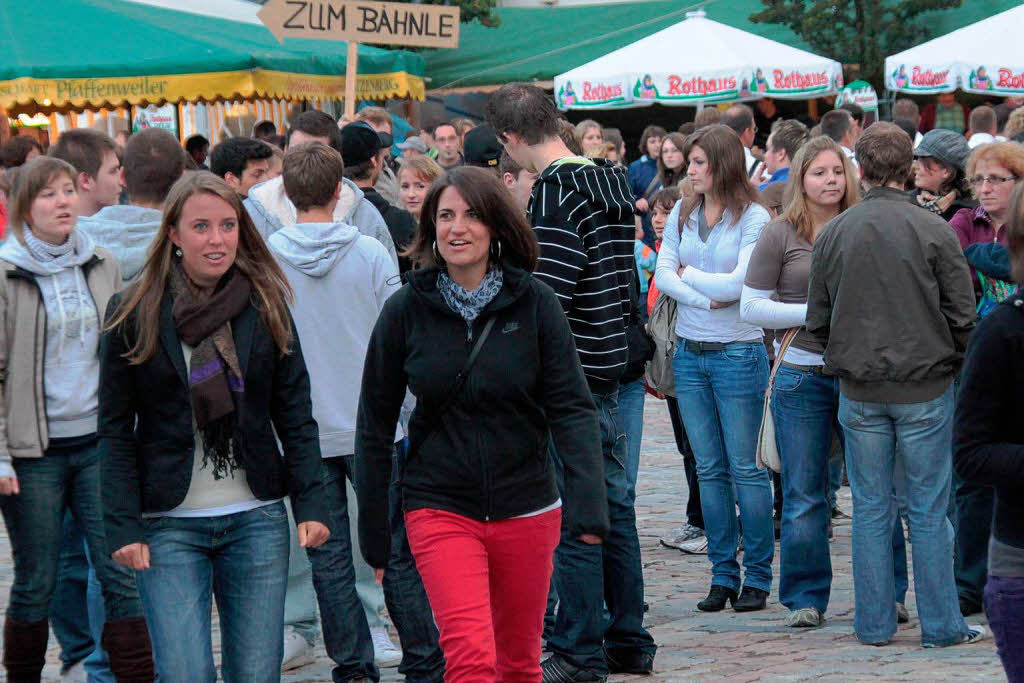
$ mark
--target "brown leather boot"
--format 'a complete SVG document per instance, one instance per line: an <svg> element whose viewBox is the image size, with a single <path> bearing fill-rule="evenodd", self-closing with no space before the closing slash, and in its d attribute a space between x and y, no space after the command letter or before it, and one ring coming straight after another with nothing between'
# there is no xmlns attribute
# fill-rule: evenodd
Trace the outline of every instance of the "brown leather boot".
<svg viewBox="0 0 1024 683"><path fill-rule="evenodd" d="M109 658L109 666L118 683L152 683L155 679L155 669L153 660L151 643L147 626L143 617L110 621L105 622L101 639L103 648L107 651Z"/></svg>
<svg viewBox="0 0 1024 683"><path fill-rule="evenodd" d="M4 623L3 642L4 647L3 664L7 671L7 679L9 683L38 683L41 678L41 672L44 666L49 631L47 620L35 622L20 622L7 616Z"/></svg>

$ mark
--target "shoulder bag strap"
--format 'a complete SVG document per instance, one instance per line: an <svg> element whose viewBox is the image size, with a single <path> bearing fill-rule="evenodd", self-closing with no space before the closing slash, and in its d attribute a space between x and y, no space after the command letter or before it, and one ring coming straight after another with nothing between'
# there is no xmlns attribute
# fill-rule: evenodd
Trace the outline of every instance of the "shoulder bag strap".
<svg viewBox="0 0 1024 683"><path fill-rule="evenodd" d="M430 422L431 427L416 444L410 444L410 454L414 453L424 443L440 428L441 418L451 407L467 379L468 375L478 356L495 322L497 316L492 314L487 321L468 357L464 365L457 375L451 391L440 408L433 416Z"/></svg>
<svg viewBox="0 0 1024 683"><path fill-rule="evenodd" d="M661 183L660 174L657 172L644 192L642 196L645 199L649 199L652 194L658 187Z"/></svg>
<svg viewBox="0 0 1024 683"><path fill-rule="evenodd" d="M800 330L799 326L788 330L784 336L772 367L770 375L768 391L770 392L773 388L776 375L782 363L785 354L795 339Z"/></svg>

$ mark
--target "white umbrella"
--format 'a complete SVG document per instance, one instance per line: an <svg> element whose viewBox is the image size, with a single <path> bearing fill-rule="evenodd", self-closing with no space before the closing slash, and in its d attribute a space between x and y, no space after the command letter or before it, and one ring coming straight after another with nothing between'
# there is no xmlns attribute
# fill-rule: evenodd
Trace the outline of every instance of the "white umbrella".
<svg viewBox="0 0 1024 683"><path fill-rule="evenodd" d="M648 105L655 102L671 105L696 105L708 102L766 97L789 99L806 99L834 93L842 86L842 69L838 62L707 19L703 10L688 13L685 20L556 77L554 82L559 108L598 109Z"/></svg>
<svg viewBox="0 0 1024 683"><path fill-rule="evenodd" d="M917 94L925 94L954 91L958 88L968 92L1006 96L1024 95L1024 49L1021 45L1021 30L1024 25L1024 5L1020 5L887 58L885 62L886 85L889 90Z"/></svg>

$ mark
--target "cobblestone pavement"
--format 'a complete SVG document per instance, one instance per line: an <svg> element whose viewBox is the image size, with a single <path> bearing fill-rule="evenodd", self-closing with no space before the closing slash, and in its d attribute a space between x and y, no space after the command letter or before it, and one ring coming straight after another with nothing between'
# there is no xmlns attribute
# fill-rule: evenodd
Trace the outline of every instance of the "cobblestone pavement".
<svg viewBox="0 0 1024 683"><path fill-rule="evenodd" d="M637 521L643 553L647 600L651 607L646 621L659 646L653 677L615 677L611 680L683 681L698 680L763 681L948 680L1005 680L991 639L975 645L926 650L920 647L920 630L913 598L913 583L907 600L912 621L901 626L894 642L886 647L861 646L853 635L853 600L849 525L837 527L831 551L835 575L827 624L822 629L797 631L782 626L786 611L777 601L774 591L766 611L742 614L729 611L705 615L694 606L706 593L711 576L706 556L690 556L660 546L659 537L681 523L687 494L681 459L676 450L664 403L648 397L638 490ZM330 662L320 646L316 663L283 675L284 682L330 681ZM0 542L0 589L6 594L12 577L9 548L5 534ZM45 680L58 680L57 650L52 637ZM851 508L848 488L840 491L840 506L849 513ZM385 681L401 680L393 668L383 672ZM778 555L776 551L775 577L777 587Z"/></svg>

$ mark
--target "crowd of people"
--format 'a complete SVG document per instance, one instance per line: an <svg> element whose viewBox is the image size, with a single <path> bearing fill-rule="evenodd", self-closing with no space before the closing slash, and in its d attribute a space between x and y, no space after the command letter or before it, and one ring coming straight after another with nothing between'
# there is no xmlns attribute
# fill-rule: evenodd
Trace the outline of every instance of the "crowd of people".
<svg viewBox="0 0 1024 683"><path fill-rule="evenodd" d="M1024 261L1024 107L962 107L945 94L922 112L910 98L895 102L892 122L875 121L854 104L826 112L812 127L780 113L771 100L701 110L677 131L647 125L632 164L621 133L589 119L570 125L546 91L511 83L490 94L483 123L461 118L413 132L396 144L388 110L364 106L350 122L313 109L293 116L283 136L270 121L217 144L147 128L118 142L95 130L67 130L49 150L20 135L0 147L0 203L6 238L0 246L0 504L13 552L15 575L4 624L2 661L10 681L40 681L51 625L58 639L65 681L216 681L211 612L216 601L224 681L271 681L311 661L320 630L336 682L374 680L390 665L411 681L604 681L611 673L652 674L658 645L644 625L644 581L635 510L646 400L664 400L689 489L684 518L660 543L709 558L709 580L699 611L762 611L775 586L790 628L824 625L833 579L830 547L843 479L851 486L855 635L864 644L885 645L908 618L907 525L923 647L977 643L989 632L965 618L985 611L1009 680L1024 680L1017 625L1024 579L1024 537L1019 532L1020 430L1009 407L1017 397Z"/></svg>

